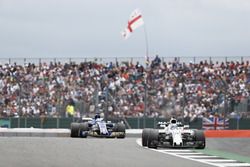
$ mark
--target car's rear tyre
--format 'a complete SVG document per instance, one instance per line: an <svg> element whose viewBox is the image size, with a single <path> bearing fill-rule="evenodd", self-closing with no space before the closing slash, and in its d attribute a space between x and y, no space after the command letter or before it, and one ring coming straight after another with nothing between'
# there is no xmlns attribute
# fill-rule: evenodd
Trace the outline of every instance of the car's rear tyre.
<svg viewBox="0 0 250 167"><path fill-rule="evenodd" d="M142 145L143 147L148 146L148 138L150 133L150 129L143 129L142 134Z"/></svg>
<svg viewBox="0 0 250 167"><path fill-rule="evenodd" d="M118 123L114 126L117 126L115 128L117 133L118 131L119 135L117 135L117 138L125 138L126 134L125 130L126 132L126 129L125 124L121 123Z"/></svg>
<svg viewBox="0 0 250 167"><path fill-rule="evenodd" d="M79 130L80 124L78 123L71 123L71 135L69 136L76 138L74 137L79 137Z"/></svg>
<svg viewBox="0 0 250 167"><path fill-rule="evenodd" d="M89 129L88 123L86 122L84 123L80 123L79 128L79 133L80 137L85 138L87 137Z"/></svg>
<svg viewBox="0 0 250 167"><path fill-rule="evenodd" d="M194 148L199 149L204 149L206 146L206 142L204 132L200 130L196 130L195 133L196 147Z"/></svg>
<svg viewBox="0 0 250 167"><path fill-rule="evenodd" d="M157 149L158 143L158 141L159 133L157 129L152 129L149 131L148 142L148 148L152 148Z"/></svg>

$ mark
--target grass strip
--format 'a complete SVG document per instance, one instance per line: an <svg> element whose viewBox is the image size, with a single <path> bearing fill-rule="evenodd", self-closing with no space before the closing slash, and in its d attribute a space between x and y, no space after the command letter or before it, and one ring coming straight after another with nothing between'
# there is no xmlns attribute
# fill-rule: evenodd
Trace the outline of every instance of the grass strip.
<svg viewBox="0 0 250 167"><path fill-rule="evenodd" d="M233 153L216 150L210 149L205 149L203 150L195 150L196 152L200 152L208 155L212 155L217 156L228 159L240 161L241 162L250 163L250 157L240 155Z"/></svg>

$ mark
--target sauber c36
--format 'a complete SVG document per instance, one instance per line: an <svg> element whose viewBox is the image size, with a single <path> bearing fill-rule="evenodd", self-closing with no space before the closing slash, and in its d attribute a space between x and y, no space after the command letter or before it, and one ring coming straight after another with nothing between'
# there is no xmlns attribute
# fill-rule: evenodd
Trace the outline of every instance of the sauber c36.
<svg viewBox="0 0 250 167"><path fill-rule="evenodd" d="M125 138L126 135L125 130L125 124L121 122L115 123L108 121L107 122L102 119L104 118L96 118L98 119L90 118L83 118L84 121L80 123L75 122L71 123L71 137L78 137L85 138L88 136L96 137L119 138Z"/></svg>

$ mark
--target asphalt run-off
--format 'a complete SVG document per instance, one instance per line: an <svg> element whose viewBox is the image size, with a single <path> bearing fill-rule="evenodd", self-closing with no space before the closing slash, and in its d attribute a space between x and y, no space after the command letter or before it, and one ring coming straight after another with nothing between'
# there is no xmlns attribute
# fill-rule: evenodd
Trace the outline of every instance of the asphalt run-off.
<svg viewBox="0 0 250 167"><path fill-rule="evenodd" d="M1 154L0 158L1 166L8 167L17 166L21 167L32 166L40 167L45 166L65 167L72 166L95 166L99 167L104 166L112 166L123 167L132 166L143 167L151 166L164 167L168 166L175 167L179 166L192 167L197 166L201 167L222 166L250 166L250 138L207 138L207 147L203 150L195 150L191 149L179 150L161 149L153 150L140 146L140 138L136 132L131 133L137 136L132 136L122 139L86 138L88 139L64 137L34 136L31 137L27 136L10 136L0 137L0 142ZM32 133L25 131L23 128L23 133ZM46 130L48 131L52 133L51 130Z"/></svg>

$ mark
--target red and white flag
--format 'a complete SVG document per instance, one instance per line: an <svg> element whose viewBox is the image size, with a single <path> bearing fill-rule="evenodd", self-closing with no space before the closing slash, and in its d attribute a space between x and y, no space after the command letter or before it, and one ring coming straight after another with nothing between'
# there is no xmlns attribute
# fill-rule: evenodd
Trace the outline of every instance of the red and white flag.
<svg viewBox="0 0 250 167"><path fill-rule="evenodd" d="M134 10L131 14L128 22L128 24L124 31L121 32L123 33L121 33L124 39L126 39L130 36L133 31L144 24L144 22L142 18L142 15L139 9Z"/></svg>

